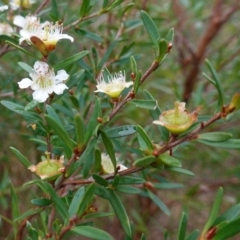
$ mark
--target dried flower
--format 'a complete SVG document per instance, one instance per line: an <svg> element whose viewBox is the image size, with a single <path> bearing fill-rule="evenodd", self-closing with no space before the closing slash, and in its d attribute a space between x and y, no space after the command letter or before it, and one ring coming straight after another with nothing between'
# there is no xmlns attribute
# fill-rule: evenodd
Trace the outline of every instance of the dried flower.
<svg viewBox="0 0 240 240"><path fill-rule="evenodd" d="M132 81L128 82L126 82L125 72L123 74L121 70L119 73L115 73L115 74L108 77L108 81L105 80L102 74L99 80L97 86L96 84L97 90L94 92L102 92L110 96L111 98L116 99L120 96L121 92L126 88L127 88L134 84L133 83Z"/></svg>
<svg viewBox="0 0 240 240"><path fill-rule="evenodd" d="M50 159L50 153L46 152L45 154L46 154L47 159L38 163L37 165L32 165L27 168L32 172L34 172L42 179L50 178L55 178L59 175L61 174L61 170L64 169L63 162L64 164L64 156L61 156L59 160L54 159Z"/></svg>
<svg viewBox="0 0 240 240"><path fill-rule="evenodd" d="M22 89L26 88L31 87L32 90L34 90L33 95L33 99L39 102L45 102L51 93L62 94L64 90L69 88L63 82L63 81L68 79L69 75L67 74L65 70L59 70L56 76L52 69L50 69L48 64L44 62L38 61L34 63L34 72L33 72L28 75L33 79L25 78L23 79L19 82L18 83L20 88Z"/></svg>
<svg viewBox="0 0 240 240"><path fill-rule="evenodd" d="M195 112L189 114L185 108L185 103L183 102L175 102L174 105L175 105L175 109L165 111L160 115L159 120L156 120L152 122L155 124L161 125L167 128L171 133L175 134L179 134L187 130L197 119L197 113Z"/></svg>

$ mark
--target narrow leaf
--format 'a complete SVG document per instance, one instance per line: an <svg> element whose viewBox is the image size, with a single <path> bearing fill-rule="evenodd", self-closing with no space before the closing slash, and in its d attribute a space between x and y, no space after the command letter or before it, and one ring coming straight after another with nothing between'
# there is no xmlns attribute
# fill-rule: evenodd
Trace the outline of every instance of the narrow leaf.
<svg viewBox="0 0 240 240"><path fill-rule="evenodd" d="M139 134L139 135L145 143L148 149L149 150L153 150L153 145L150 139L145 131L142 127L138 125L136 129L136 130Z"/></svg>
<svg viewBox="0 0 240 240"><path fill-rule="evenodd" d="M119 184L143 184L147 181L145 179L137 177L129 176L121 176L119 180Z"/></svg>
<svg viewBox="0 0 240 240"><path fill-rule="evenodd" d="M80 52L60 62L55 65L54 66L54 70L57 70L55 71L63 69L72 64L73 64L81 59L86 56L89 52L90 51L84 51Z"/></svg>
<svg viewBox="0 0 240 240"><path fill-rule="evenodd" d="M136 100L129 101L130 104L134 104L137 107L147 109L152 110L156 109L157 105L157 101L155 100L140 100L136 99Z"/></svg>
<svg viewBox="0 0 240 240"><path fill-rule="evenodd" d="M216 195L214 203L209 216L207 221L204 227L203 232L204 233L211 228L213 224L217 217L220 207L222 199L223 191L224 190L220 187L218 190L217 195Z"/></svg>
<svg viewBox="0 0 240 240"><path fill-rule="evenodd" d="M83 119L81 115L80 114L76 114L74 117L74 121L76 130L77 142L78 148L81 149L84 144L85 128L85 124Z"/></svg>
<svg viewBox="0 0 240 240"><path fill-rule="evenodd" d="M80 187L76 192L74 195L68 210L69 216L70 218L74 216L77 212L79 208L79 206L82 200L83 196L85 192L85 188L84 187Z"/></svg>
<svg viewBox="0 0 240 240"><path fill-rule="evenodd" d="M144 25L150 37L155 48L157 53L159 52L159 45L158 43L160 39L160 35L158 30L154 22L150 16L144 11L142 9L141 13L141 17Z"/></svg>
<svg viewBox="0 0 240 240"><path fill-rule="evenodd" d="M50 199L43 198L40 198L36 199L32 199L31 202L33 204L40 207L44 207L49 205L53 203Z"/></svg>
<svg viewBox="0 0 240 240"><path fill-rule="evenodd" d="M119 185L116 187L116 191L123 193L130 194L139 194L141 192L138 188L130 186L124 185Z"/></svg>
<svg viewBox="0 0 240 240"><path fill-rule="evenodd" d="M107 137L111 139L111 138L115 138L127 136L132 134L136 132L136 125L124 125L122 126L112 127L105 130L105 135L106 133Z"/></svg>
<svg viewBox="0 0 240 240"><path fill-rule="evenodd" d="M115 172L116 170L116 161L115 152L112 144L110 140L107 136L106 133L101 130L100 131L104 145L105 145L107 152L111 160L114 167Z"/></svg>
<svg viewBox="0 0 240 240"><path fill-rule="evenodd" d="M96 174L93 174L92 176L95 181L99 184L106 187L108 186L108 184L107 180L106 180L100 176Z"/></svg>
<svg viewBox="0 0 240 240"><path fill-rule="evenodd" d="M151 164L156 161L156 157L154 156L147 156L136 160L133 164L134 166L141 167L145 167Z"/></svg>
<svg viewBox="0 0 240 240"><path fill-rule="evenodd" d="M23 62L18 62L18 65L24 69L26 71L30 73L32 73L34 70L32 67L27 64Z"/></svg>
<svg viewBox="0 0 240 240"><path fill-rule="evenodd" d="M13 147L9 147L10 149L13 153L23 165L27 168L31 165L32 165L30 161L25 157L16 149Z"/></svg>
<svg viewBox="0 0 240 240"><path fill-rule="evenodd" d="M187 218L185 213L183 212L179 226L178 231L178 240L183 240L185 239L187 224Z"/></svg>
<svg viewBox="0 0 240 240"><path fill-rule="evenodd" d="M169 166L180 167L181 167L181 162L177 159L171 156L167 153L163 154L162 154L157 158L160 159L162 163Z"/></svg>
<svg viewBox="0 0 240 240"><path fill-rule="evenodd" d="M232 138L232 134L231 133L219 132L208 132L210 133L206 133L200 134L198 135L198 139L204 140L212 142L223 142L231 138Z"/></svg>
<svg viewBox="0 0 240 240"><path fill-rule="evenodd" d="M203 144L214 147L222 148L227 149L231 149L240 150L240 139L230 139L226 141L222 142L213 142L197 139L198 140L194 140L196 141Z"/></svg>
<svg viewBox="0 0 240 240"><path fill-rule="evenodd" d="M71 231L83 236L93 239L98 240L113 240L113 237L112 237L106 232L100 229L90 226L78 226L71 228Z"/></svg>
<svg viewBox="0 0 240 240"><path fill-rule="evenodd" d="M55 120L58 124L62 125L62 123L59 117L55 111L50 105L46 105L47 114Z"/></svg>

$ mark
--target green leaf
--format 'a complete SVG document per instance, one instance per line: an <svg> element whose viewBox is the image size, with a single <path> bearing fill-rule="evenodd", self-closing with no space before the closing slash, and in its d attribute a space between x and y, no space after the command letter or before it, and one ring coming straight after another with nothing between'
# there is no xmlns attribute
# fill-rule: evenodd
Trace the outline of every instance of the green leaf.
<svg viewBox="0 0 240 240"><path fill-rule="evenodd" d="M81 149L84 145L85 128L85 124L83 119L81 115L79 114L75 114L74 119L75 126L77 139L77 144L79 149Z"/></svg>
<svg viewBox="0 0 240 240"><path fill-rule="evenodd" d="M20 104L12 103L13 102L3 100L2 102L1 100L1 104L12 111L24 116L25 117L27 118L37 120L35 119L42 121L42 119L39 115L39 114L32 112L25 111L23 106L19 105Z"/></svg>
<svg viewBox="0 0 240 240"><path fill-rule="evenodd" d="M183 240L185 239L187 224L187 218L185 213L183 211L182 215L178 230L178 240Z"/></svg>
<svg viewBox="0 0 240 240"><path fill-rule="evenodd" d="M91 206L93 200L94 194L94 190L95 186L93 183L89 185L86 190L83 196L79 205L78 211L77 212L78 216L82 216L87 209L87 208Z"/></svg>
<svg viewBox="0 0 240 240"><path fill-rule="evenodd" d="M39 104L39 102L35 100L33 100L27 104L24 109L26 111L30 110L35 107Z"/></svg>
<svg viewBox="0 0 240 240"><path fill-rule="evenodd" d="M100 229L90 226L78 226L71 228L71 231L83 236L93 239L98 240L113 240L113 237L112 237L106 232Z"/></svg>
<svg viewBox="0 0 240 240"><path fill-rule="evenodd" d="M154 156L147 156L136 160L133 164L134 166L141 167L145 167L151 164L156 161L156 157Z"/></svg>
<svg viewBox="0 0 240 240"><path fill-rule="evenodd" d="M37 183L45 193L49 194L51 198L54 203L55 207L56 210L63 220L63 221L68 220L69 216L68 214L67 207L63 201L58 195L56 192L49 183L42 181Z"/></svg>
<svg viewBox="0 0 240 240"><path fill-rule="evenodd" d="M169 138L169 132L165 127L158 125L157 126L157 127L165 143L166 142L167 142ZM160 115L161 115L161 110L158 105L155 110L149 110L150 113L153 119L154 120L158 120ZM148 100L155 100L151 94L146 90L144 90L144 98Z"/></svg>
<svg viewBox="0 0 240 240"><path fill-rule="evenodd" d="M169 166L180 167L181 167L181 162L177 159L171 156L167 153L159 155L158 159L164 164Z"/></svg>
<svg viewBox="0 0 240 240"><path fill-rule="evenodd" d="M131 56L130 59L130 65L132 73L134 73L136 76L137 72L137 64L135 59L134 56Z"/></svg>
<svg viewBox="0 0 240 240"><path fill-rule="evenodd" d="M174 41L174 28L171 28L168 33L166 37L166 39L169 43L173 43Z"/></svg>
<svg viewBox="0 0 240 240"><path fill-rule="evenodd" d="M34 72L34 69L30 66L27 64L23 62L18 62L18 65L24 69L26 71L30 73Z"/></svg>
<svg viewBox="0 0 240 240"><path fill-rule="evenodd" d="M121 176L119 180L119 184L143 184L147 181L145 179L137 177L129 176Z"/></svg>
<svg viewBox="0 0 240 240"><path fill-rule="evenodd" d="M141 138L144 142L145 143L147 148L146 150L151 150L149 151L153 150L153 145L150 139L144 129L139 125L137 125L136 130ZM143 150L145 150L144 148Z"/></svg>
<svg viewBox="0 0 240 240"><path fill-rule="evenodd" d="M107 61L111 54L117 43L117 41L112 41L109 46L109 47L103 56L101 60L98 65L98 69L100 70L102 69L104 65Z"/></svg>
<svg viewBox="0 0 240 240"><path fill-rule="evenodd" d="M128 216L127 215L126 211L121 201L114 191L110 189L106 191L108 198L109 201L115 212L115 213L119 220L125 232L128 236L131 236L131 228Z"/></svg>
<svg viewBox="0 0 240 240"><path fill-rule="evenodd" d="M137 94L139 86L140 86L140 82L142 75L142 74L141 70L139 70L136 75L134 83L134 90L135 96Z"/></svg>
<svg viewBox="0 0 240 240"><path fill-rule="evenodd" d="M197 142L210 146L215 147L227 149L231 149L240 150L240 139L230 139L226 141L222 142L213 142L202 140L196 139Z"/></svg>
<svg viewBox="0 0 240 240"><path fill-rule="evenodd" d="M87 143L92 136L94 132L94 131L98 124L99 124L97 119L98 119L99 116L100 118L101 112L100 102L99 98L96 97L95 100L95 104L89 121L86 129L85 139L84 142Z"/></svg>
<svg viewBox="0 0 240 240"><path fill-rule="evenodd" d="M70 218L74 216L74 215L78 213L77 212L79 208L79 206L81 203L85 192L85 188L84 187L80 187L76 192L74 195L68 210L68 213Z"/></svg>
<svg viewBox="0 0 240 240"><path fill-rule="evenodd" d="M194 173L188 170L177 167L165 166L165 169L171 171L180 173L191 176L194 176Z"/></svg>
<svg viewBox="0 0 240 240"><path fill-rule="evenodd" d="M240 217L237 218L231 221L226 223L226 224L221 227L221 225L217 230L216 235L211 239L213 240L225 240L229 238L234 236L235 235L240 232L240 227L239 229L240 223Z"/></svg>
<svg viewBox="0 0 240 240"><path fill-rule="evenodd" d="M208 133L199 134L198 136L198 139L212 142L223 142L231 138L232 138L232 134L231 133L219 132L210 132Z"/></svg>
<svg viewBox="0 0 240 240"><path fill-rule="evenodd" d="M107 12L113 9L122 3L124 0L117 0L113 1L105 10L104 8L104 11L108 11Z"/></svg>
<svg viewBox="0 0 240 240"><path fill-rule="evenodd" d="M220 207L222 199L223 191L222 187L221 186L218 190L217 195L216 195L214 203L209 216L207 221L204 227L203 232L204 233L205 233L211 228L217 217Z"/></svg>
<svg viewBox="0 0 240 240"><path fill-rule="evenodd" d="M106 187L109 185L107 181L108 180L106 180L100 176L96 174L92 174L93 179L99 184Z"/></svg>
<svg viewBox="0 0 240 240"><path fill-rule="evenodd" d="M57 2L56 0L51 0L52 4L51 5L51 10L49 14L53 19L54 21L58 21L59 19L58 7Z"/></svg>
<svg viewBox="0 0 240 240"><path fill-rule="evenodd" d="M146 29L149 35L156 50L157 55L158 55L159 49L159 45L160 35L158 30L154 22L150 16L144 11L142 9L141 14L141 18Z"/></svg>
<svg viewBox="0 0 240 240"><path fill-rule="evenodd" d="M77 144L73 142L73 141L69 136L62 126L56 121L51 117L47 115L45 115L45 118L50 127L53 129L55 134L61 139L64 144L67 144L65 145L69 147L67 148L73 149L76 145Z"/></svg>
<svg viewBox="0 0 240 240"><path fill-rule="evenodd" d="M199 236L200 231L198 230L194 230L192 233L187 236L186 240L197 240Z"/></svg>
<svg viewBox="0 0 240 240"><path fill-rule="evenodd" d="M27 168L31 165L32 165L30 161L25 157L16 149L13 147L9 147L10 149L13 153L23 165Z"/></svg>
<svg viewBox="0 0 240 240"><path fill-rule="evenodd" d="M225 212L216 219L213 225L214 226L216 226L222 222L226 221L230 221L234 219L238 216L240 215L240 203L238 204L237 204L232 207Z"/></svg>
<svg viewBox="0 0 240 240"><path fill-rule="evenodd" d="M113 180L111 185L112 185L113 188L116 188L114 187L118 186L120 179L120 178L119 174L116 174Z"/></svg>
<svg viewBox="0 0 240 240"><path fill-rule="evenodd" d="M105 145L107 152L111 160L114 167L114 171L116 172L116 160L115 153L112 142L110 140L107 136L105 132L101 130L100 131L104 145Z"/></svg>
<svg viewBox="0 0 240 240"><path fill-rule="evenodd" d="M89 52L90 51L84 51L80 52L58 63L53 67L55 71L63 69L72 64L73 64L81 59L86 56Z"/></svg>
<svg viewBox="0 0 240 240"><path fill-rule="evenodd" d="M156 109L157 105L157 101L155 100L140 100L136 99L128 102L131 104L133 104L137 107L147 109L152 110Z"/></svg>
<svg viewBox="0 0 240 240"><path fill-rule="evenodd" d="M176 189L184 187L184 186L183 184L173 183L153 183L151 184L155 187L153 188L166 189Z"/></svg>
<svg viewBox="0 0 240 240"><path fill-rule="evenodd" d="M35 209L30 209L25 212L20 216L18 218L14 219L15 223L17 221L21 221L25 219L30 216L40 213L42 210L41 208L33 208Z"/></svg>
<svg viewBox="0 0 240 240"><path fill-rule="evenodd" d="M141 192L138 188L130 186L124 185L119 185L115 188L116 190L117 191L122 193L131 194L139 194Z"/></svg>
<svg viewBox="0 0 240 240"><path fill-rule="evenodd" d="M87 214L82 218L84 219L95 218L93 219L98 218L105 217L114 216L114 213L112 212L103 212L99 213L93 213Z"/></svg>
<svg viewBox="0 0 240 240"><path fill-rule="evenodd" d="M170 211L164 203L154 194L148 189L147 188L147 193L150 199L162 210L165 214L170 215Z"/></svg>
<svg viewBox="0 0 240 240"><path fill-rule="evenodd" d="M80 29L76 29L75 31L80 35L86 38L88 38L97 42L103 42L103 38L96 34L92 32L86 30ZM87 2L89 1L85 1L83 2Z"/></svg>
<svg viewBox="0 0 240 240"><path fill-rule="evenodd" d="M46 105L47 114L51 117L60 125L62 125L62 123L59 117L55 111L50 105Z"/></svg>
<svg viewBox="0 0 240 240"><path fill-rule="evenodd" d="M132 134L136 132L136 125L124 125L122 126L112 127L105 130L105 133L109 139L121 137L127 136Z"/></svg>
<svg viewBox="0 0 240 240"><path fill-rule="evenodd" d="M167 54L168 42L167 43L166 39L161 39L159 43L159 50L160 48L159 53L159 55L157 59L158 62L162 62Z"/></svg>
<svg viewBox="0 0 240 240"><path fill-rule="evenodd" d="M53 203L50 199L43 198L40 198L36 199L32 199L31 202L33 204L40 207L44 207L49 205Z"/></svg>
<svg viewBox="0 0 240 240"><path fill-rule="evenodd" d="M90 4L91 1L83 1L81 5L80 11L79 14L79 19L81 19L87 14Z"/></svg>
<svg viewBox="0 0 240 240"><path fill-rule="evenodd" d="M11 198L11 210L13 219L15 219L19 217L20 215L19 207L19 203L17 195L14 187L12 183L10 182Z"/></svg>
<svg viewBox="0 0 240 240"><path fill-rule="evenodd" d="M215 70L212 65L208 59L206 59L205 62L206 63L208 68L212 75L213 79L214 80L216 84L215 86L217 89L219 96L219 100L218 98L219 104L220 109L224 104L225 103L224 96L225 96L222 88L221 82Z"/></svg>

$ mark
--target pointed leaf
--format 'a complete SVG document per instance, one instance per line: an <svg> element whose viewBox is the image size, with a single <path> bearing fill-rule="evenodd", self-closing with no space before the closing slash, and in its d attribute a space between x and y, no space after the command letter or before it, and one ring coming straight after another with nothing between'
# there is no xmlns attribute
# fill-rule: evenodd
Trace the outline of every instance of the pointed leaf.
<svg viewBox="0 0 240 240"><path fill-rule="evenodd" d="M133 164L134 166L141 167L145 167L151 164L156 161L156 157L154 156L147 156L136 160Z"/></svg>
<svg viewBox="0 0 240 240"><path fill-rule="evenodd" d="M136 132L136 125L126 125L122 126L112 127L105 130L105 135L106 133L107 137L111 139L111 138L115 138L127 136L132 134Z"/></svg>
<svg viewBox="0 0 240 240"><path fill-rule="evenodd" d="M114 150L113 145L110 140L107 136L106 133L101 130L100 131L104 145L105 145L107 152L111 160L114 167L115 172L116 170L116 159Z"/></svg>
<svg viewBox="0 0 240 240"><path fill-rule="evenodd" d="M139 135L146 145L148 149L149 150L153 150L153 145L150 139L145 131L141 126L137 125L136 131L140 134Z"/></svg>
<svg viewBox="0 0 240 240"><path fill-rule="evenodd" d="M231 133L219 132L210 132L208 133L199 134L198 136L198 139L212 142L223 142L231 138L232 138L232 134Z"/></svg>
<svg viewBox="0 0 240 240"><path fill-rule="evenodd" d="M222 201L223 189L220 187L218 190L217 195L216 195L214 203L209 216L207 221L204 227L203 232L204 233L206 232L211 228L217 217L220 207Z"/></svg>
<svg viewBox="0 0 240 240"><path fill-rule="evenodd" d="M140 100L136 99L136 100L129 101L130 104L134 104L137 107L147 109L152 110L156 109L157 105L157 101L155 100Z"/></svg>
<svg viewBox="0 0 240 240"><path fill-rule="evenodd" d="M185 213L183 212L179 226L178 231L178 240L182 240L185 239L187 224L187 218Z"/></svg>
<svg viewBox="0 0 240 240"><path fill-rule="evenodd" d="M119 180L119 184L143 184L147 181L145 179L137 177L129 176L121 176Z"/></svg>
<svg viewBox="0 0 240 240"><path fill-rule="evenodd" d="M85 124L83 119L81 115L80 114L76 114L74 117L74 121L76 130L77 144L79 149L81 149L82 148L84 144L85 128Z"/></svg>
<svg viewBox="0 0 240 240"><path fill-rule="evenodd" d="M123 193L130 194L139 194L141 192L138 188L130 186L124 185L119 185L116 187L116 191Z"/></svg>
<svg viewBox="0 0 240 240"><path fill-rule="evenodd" d="M40 198L36 199L32 199L31 202L33 204L40 207L44 207L49 205L53 203L50 199L43 198Z"/></svg>
<svg viewBox="0 0 240 240"><path fill-rule="evenodd" d="M96 174L92 174L93 179L99 184L106 187L109 185L107 181L108 180L106 180L100 176Z"/></svg>
<svg viewBox="0 0 240 240"><path fill-rule="evenodd" d="M55 120L58 124L62 125L62 123L59 117L55 111L50 105L46 105L47 114Z"/></svg>
<svg viewBox="0 0 240 240"><path fill-rule="evenodd" d="M144 11L142 9L141 13L141 17L144 25L150 37L155 48L157 53L159 52L159 45L158 43L160 39L160 35L158 30L154 22L150 16Z"/></svg>
<svg viewBox="0 0 240 240"><path fill-rule="evenodd" d="M203 144L214 147L222 148L227 149L231 149L240 150L240 139L230 139L226 141L222 142L213 142L202 140L197 139L196 141Z"/></svg>
<svg viewBox="0 0 240 240"><path fill-rule="evenodd" d="M58 63L53 67L55 71L63 69L72 64L73 64L81 59L86 56L89 52L90 51L82 51Z"/></svg>
<svg viewBox="0 0 240 240"><path fill-rule="evenodd" d="M186 239L187 240L198 240L199 235L200 231L198 230L194 230L191 234L190 233Z"/></svg>
<svg viewBox="0 0 240 240"><path fill-rule="evenodd" d="M71 231L83 236L87 237L94 240L113 240L113 237L112 237L106 232L100 229L90 226L78 226L71 228Z"/></svg>
<svg viewBox="0 0 240 240"><path fill-rule="evenodd" d="M34 72L34 69L30 66L27 64L23 62L18 62L18 65L24 69L26 71L30 73Z"/></svg>
<svg viewBox="0 0 240 240"><path fill-rule="evenodd" d="M27 168L31 165L32 165L30 161L25 157L16 149L13 147L9 147L10 149L13 153L23 165Z"/></svg>
<svg viewBox="0 0 240 240"><path fill-rule="evenodd" d="M162 163L169 166L180 167L181 167L181 162L177 159L171 156L167 153L163 154L162 154L157 158L160 159Z"/></svg>
<svg viewBox="0 0 240 240"><path fill-rule="evenodd" d="M70 218L74 216L76 213L77 215L78 208L79 210L79 205L80 205L83 198L84 192L85 194L85 189L84 187L80 187L76 192L74 195L68 210L69 216Z"/></svg>

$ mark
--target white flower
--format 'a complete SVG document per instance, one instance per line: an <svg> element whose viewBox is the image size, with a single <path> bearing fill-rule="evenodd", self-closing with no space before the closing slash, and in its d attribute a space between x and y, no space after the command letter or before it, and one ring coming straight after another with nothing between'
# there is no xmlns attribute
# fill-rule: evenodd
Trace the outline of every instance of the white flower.
<svg viewBox="0 0 240 240"><path fill-rule="evenodd" d="M36 2L36 0L11 0L10 3L10 7L14 10L16 10L21 7L22 8L26 9L32 7L30 6Z"/></svg>
<svg viewBox="0 0 240 240"><path fill-rule="evenodd" d="M109 173L114 173L114 167L110 158L108 154L104 153L102 153L101 156L101 162L102 168L104 173L111 174ZM116 166L120 168L119 169L118 171L122 171L126 169L127 169L127 167L121 164L119 164Z"/></svg>
<svg viewBox="0 0 240 240"><path fill-rule="evenodd" d="M5 23L0 23L0 35L6 35L10 36L13 32L13 29L9 24Z"/></svg>
<svg viewBox="0 0 240 240"><path fill-rule="evenodd" d="M68 39L72 42L74 41L73 37L70 36L66 34L62 34L63 30L63 24L61 24L57 22L55 24L48 22L43 23L45 24L32 24L30 28L26 30L27 29L24 29L20 30L20 33L21 37L19 40L19 44L26 40L26 41L31 42L31 37L36 37L40 39L44 44L48 50L49 51L53 50L60 39Z"/></svg>
<svg viewBox="0 0 240 240"><path fill-rule="evenodd" d="M4 6L0 6L0 12L5 12L3 11L8 10L8 6L6 5L2 5Z"/></svg>
<svg viewBox="0 0 240 240"><path fill-rule="evenodd" d="M62 94L64 90L69 88L63 83L62 84L63 81L68 79L69 75L67 74L65 70L59 70L56 76L52 69L50 69L48 64L44 62L38 61L34 63L34 70L33 72L29 74L32 79L26 78L23 79L19 82L18 83L20 88L22 89L26 88L31 87L32 90L34 90L33 95L33 99L39 102L45 102L51 93Z"/></svg>
<svg viewBox="0 0 240 240"><path fill-rule="evenodd" d="M37 16L33 15L29 15L25 17L24 17L20 15L16 15L14 18L13 23L17 26L22 28L22 30L29 31L33 31L31 30L37 28L41 26L40 21L40 20Z"/></svg>
<svg viewBox="0 0 240 240"><path fill-rule="evenodd" d="M119 97L119 96L123 90L124 89L129 87L134 84L133 83L132 81L128 82L126 82L125 72L124 75L121 70L119 73L115 73L115 74L108 77L108 83L104 78L102 74L99 80L97 86L96 84L97 90L94 92L102 92L110 96L110 97L115 99Z"/></svg>

